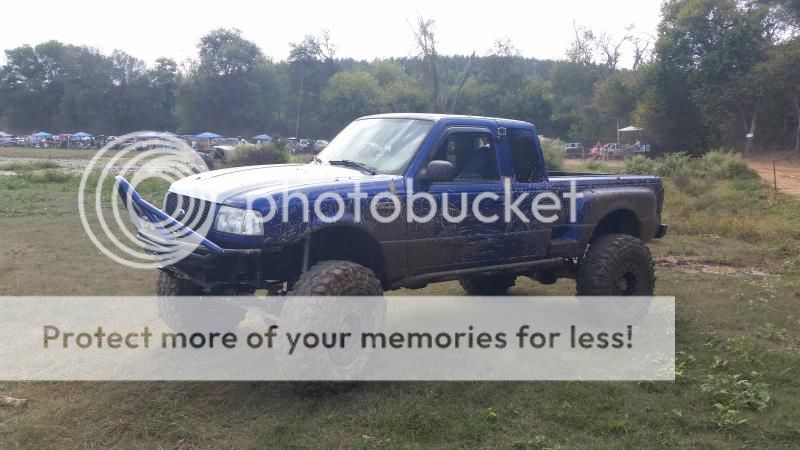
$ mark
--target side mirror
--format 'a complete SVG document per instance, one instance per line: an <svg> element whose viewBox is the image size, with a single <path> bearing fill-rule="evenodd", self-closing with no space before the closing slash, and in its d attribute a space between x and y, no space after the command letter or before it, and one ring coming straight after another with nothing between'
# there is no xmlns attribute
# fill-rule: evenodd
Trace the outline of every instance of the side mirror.
<svg viewBox="0 0 800 450"><path fill-rule="evenodd" d="M419 181L430 183L435 182L445 182L452 181L455 177L455 168L452 163L442 160L433 160L428 163L427 167L420 172Z"/></svg>

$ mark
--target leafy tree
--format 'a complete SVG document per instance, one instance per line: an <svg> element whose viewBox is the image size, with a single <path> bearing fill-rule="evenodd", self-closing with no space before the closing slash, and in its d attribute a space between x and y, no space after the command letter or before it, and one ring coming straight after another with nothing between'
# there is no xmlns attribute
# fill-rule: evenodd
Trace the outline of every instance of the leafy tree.
<svg viewBox="0 0 800 450"><path fill-rule="evenodd" d="M339 73L333 76L321 96L322 107L326 114L337 128L341 128L348 123L358 117L379 112L380 108L379 100L380 94L380 88L376 79L367 72L354 72L352 73Z"/></svg>
<svg viewBox="0 0 800 450"><path fill-rule="evenodd" d="M230 136L255 134L273 125L275 107L278 103L277 90L274 84L274 70L271 63L256 44L243 38L238 30L218 29L204 36L199 43L199 59L190 67L189 71L178 87L176 102L176 115L183 132L198 132L202 130L213 130Z"/></svg>

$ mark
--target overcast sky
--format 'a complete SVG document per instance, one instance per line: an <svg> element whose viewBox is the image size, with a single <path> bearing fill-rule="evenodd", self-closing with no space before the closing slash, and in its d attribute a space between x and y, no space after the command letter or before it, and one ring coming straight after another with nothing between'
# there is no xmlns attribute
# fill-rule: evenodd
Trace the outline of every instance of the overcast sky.
<svg viewBox="0 0 800 450"><path fill-rule="evenodd" d="M60 0L9 0L3 4L0 14L0 47L5 49L52 40L95 47L106 53L118 48L151 63L158 57L167 56L181 61L196 55L196 44L201 36L214 28L231 27L240 29L245 37L257 43L267 55L277 61L287 58L290 42L298 42L307 34L315 34L324 29L329 30L337 48L337 56L370 59L377 57L408 56L414 54L414 42L409 23L413 23L418 15L435 19L440 53L449 54L486 53L497 38L509 38L524 56L555 59L562 58L572 37L572 21L589 26L597 33L604 32L619 36L623 35L625 25L634 23L638 32L655 35L659 17L660 0L636 0L466 1L403 0L379 1L332 0L319 2L290 0L267 2L237 0L193 1L161 0L120 1Z"/></svg>

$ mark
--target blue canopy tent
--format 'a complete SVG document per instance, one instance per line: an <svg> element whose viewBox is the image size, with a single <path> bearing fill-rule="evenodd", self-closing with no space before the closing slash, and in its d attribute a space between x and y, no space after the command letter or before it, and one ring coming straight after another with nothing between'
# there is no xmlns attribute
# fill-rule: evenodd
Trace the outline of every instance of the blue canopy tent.
<svg viewBox="0 0 800 450"><path fill-rule="evenodd" d="M86 137L93 137L93 135L89 134L90 133L79 131L81 132L74 133L70 135L73 137L81 138Z"/></svg>
<svg viewBox="0 0 800 450"><path fill-rule="evenodd" d="M199 134L193 137L207 139L213 139L220 138L223 136L210 132L206 132Z"/></svg>
<svg viewBox="0 0 800 450"><path fill-rule="evenodd" d="M38 137L49 137L53 136L52 134L44 131L40 131L38 132L33 134L33 136Z"/></svg>
<svg viewBox="0 0 800 450"><path fill-rule="evenodd" d="M254 136L252 139L256 141L272 141L272 139L269 135L265 134L259 134L261 135Z"/></svg>

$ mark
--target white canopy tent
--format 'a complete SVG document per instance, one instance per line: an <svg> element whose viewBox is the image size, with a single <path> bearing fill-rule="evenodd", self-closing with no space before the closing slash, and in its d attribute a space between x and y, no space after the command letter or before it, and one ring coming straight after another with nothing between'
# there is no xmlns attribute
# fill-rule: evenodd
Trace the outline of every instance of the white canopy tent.
<svg viewBox="0 0 800 450"><path fill-rule="evenodd" d="M618 129L619 132L627 132L640 131L643 129L638 127L633 126L629 126L624 128Z"/></svg>
<svg viewBox="0 0 800 450"><path fill-rule="evenodd" d="M620 138L619 133L640 131L643 129L641 128L630 125L630 126L625 127L623 128L619 128L617 131L617 140L618 144L620 142Z"/></svg>

